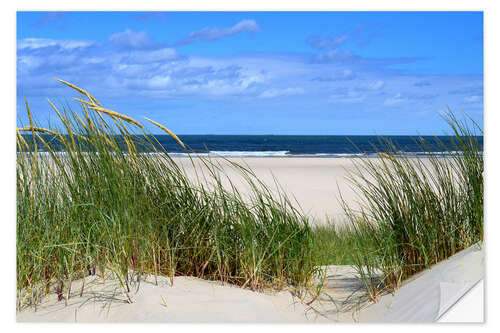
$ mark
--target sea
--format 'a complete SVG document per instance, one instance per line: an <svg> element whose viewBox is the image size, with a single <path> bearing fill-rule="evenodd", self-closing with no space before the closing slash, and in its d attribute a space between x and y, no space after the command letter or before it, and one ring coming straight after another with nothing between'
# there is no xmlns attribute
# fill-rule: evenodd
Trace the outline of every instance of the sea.
<svg viewBox="0 0 500 333"><path fill-rule="evenodd" d="M350 136L340 135L179 135L180 140L185 144L186 150L168 135L154 135L159 143L164 147L171 157L203 156L208 157L300 157L330 158L353 157L376 157L378 152L383 152L411 157L416 157L430 155L436 155L449 156L460 149L454 146L454 136L377 136L355 135ZM48 134L42 134L46 141L51 141L55 150L63 151L63 145L56 142L56 138ZM483 135L475 137L481 151L483 148ZM143 146L143 153L153 153L152 147ZM139 143L144 141L142 136L134 136L134 140ZM30 134L25 134L25 139L31 145L32 139ZM44 151L41 142L38 146L38 151ZM123 151L127 151L126 144L121 144ZM122 137L117 136L118 143Z"/></svg>
<svg viewBox="0 0 500 333"><path fill-rule="evenodd" d="M329 158L352 157L376 157L378 152L390 152L412 157L424 156L430 154L447 155L459 149L453 147L454 137L448 136L422 136L418 137L412 136L365 136L359 135L353 136L331 135L178 135L188 149L188 153L168 135L156 136L172 157L185 157L189 155L232 157L306 157ZM476 139L481 150L483 149L483 137L479 135ZM423 147L421 139L425 141L428 147ZM443 143L448 149L443 148Z"/></svg>

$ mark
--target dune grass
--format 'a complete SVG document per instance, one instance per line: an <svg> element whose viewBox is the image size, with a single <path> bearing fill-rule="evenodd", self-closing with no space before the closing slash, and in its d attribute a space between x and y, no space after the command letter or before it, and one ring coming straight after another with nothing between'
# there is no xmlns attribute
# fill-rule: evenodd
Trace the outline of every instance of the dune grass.
<svg viewBox="0 0 500 333"><path fill-rule="evenodd" d="M449 109L443 116L455 135L447 142L443 142L436 138L433 144L439 146L447 153L449 157L441 157L431 153L428 142L420 138L421 149L429 153L426 158L412 158L400 156L397 148L387 139L380 140L385 152L379 154L379 159L354 159L356 169L348 176L352 186L357 192L362 207L354 209L344 202L344 210L352 226L351 230L355 244L351 259L359 272L372 299L385 290L393 291L399 287L402 281L430 266L453 255L457 252L483 240L484 217L483 212L483 155L477 140L477 135L483 135L482 129L470 119L466 121L459 121Z"/></svg>
<svg viewBox="0 0 500 333"><path fill-rule="evenodd" d="M33 124L28 104L27 109L31 125L18 130L17 183L17 273L18 307L37 304L47 292L56 291L61 299L67 297L73 281L89 274L104 274L109 271L122 281L123 291L128 296L132 280L136 281L143 274L163 275L172 278L177 275L185 275L227 282L254 290L291 287L299 291L307 287L316 271L313 246L314 235L306 219L292 205L286 196L273 193L248 170L237 164L233 164L251 188L250 195L244 198L233 185L229 191L222 184L224 175L218 172L219 166L208 159L201 159L206 177L197 183L191 182L151 134L147 133L138 121L102 107L94 97L78 87L67 84L83 95L80 112L54 109L63 124L61 129L44 129ZM180 140L163 126L153 121L181 144ZM154 151L154 155L141 153L145 147Z"/></svg>
<svg viewBox="0 0 500 333"><path fill-rule="evenodd" d="M297 210L286 195L265 185L246 167L227 161L249 185L250 192L243 195L224 173L218 162L197 157L195 169L201 168L197 183L189 179L156 139L139 121L106 108L85 90L61 80L79 94L80 110L59 109L49 101L62 123L60 128L43 128L34 123L27 103L30 125L17 129L17 273L18 309L40 303L45 294L56 291L60 300L69 298L72 282L88 275L111 275L120 280L127 300L133 284L146 274L172 277L184 275L222 281L254 290L291 288L300 297L305 290L321 291L314 282L325 265L352 265L356 267L372 300L385 290L394 291L404 279L481 240L483 233L483 157L475 136L481 130L478 125L460 122L449 112L446 118L456 137L451 142L436 142L450 154L447 158L430 155L424 159L398 156L397 147L387 140L383 141L385 150L375 159L353 159L356 168L349 178L363 204L360 210L343 203L349 224L343 228L330 225L312 227L308 217ZM168 134L182 146L183 142L162 124L146 119ZM424 150L428 148L426 141L420 141Z"/></svg>

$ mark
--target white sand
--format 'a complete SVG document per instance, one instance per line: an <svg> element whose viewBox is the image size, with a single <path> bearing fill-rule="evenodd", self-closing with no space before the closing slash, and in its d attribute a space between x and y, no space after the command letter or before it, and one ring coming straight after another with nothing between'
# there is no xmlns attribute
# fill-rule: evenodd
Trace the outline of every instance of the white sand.
<svg viewBox="0 0 500 333"><path fill-rule="evenodd" d="M173 286L168 278L149 276L139 284L135 282L130 293L125 294L118 280L110 278L105 279L95 276L85 277L83 293L80 295L83 279L73 282L69 299L66 305L66 296L59 302L56 293L45 297L43 303L37 306L24 309L17 314L17 322L196 322L271 323L311 323L352 322L358 320L359 314L356 310L367 304L362 284L354 270L348 266L329 266L327 272L324 291L309 307L306 303L311 300L311 295L301 301L289 291L277 291L256 292L215 281L208 281L192 277L175 277Z"/></svg>
<svg viewBox="0 0 500 333"><path fill-rule="evenodd" d="M33 308L23 311L17 315L17 321L22 322L42 321L47 322L244 322L279 322L283 323L304 322L308 321L306 306L302 304L288 292L284 291L274 294L264 294L217 282L188 277L175 277L173 287L167 278L159 277L157 286L153 277L141 282L140 287L128 293L133 303L129 304L118 281L109 279L104 282L98 277L87 277L83 296L79 297L81 281L74 284L73 288L73 295L66 306L64 301L58 302L55 294L38 308L36 312Z"/></svg>
<svg viewBox="0 0 500 333"><path fill-rule="evenodd" d="M338 223L344 223L344 213L340 201L339 191L347 202L353 203L355 196L346 179L348 174L347 170L353 170L353 160L348 158L247 158L243 159L233 158L228 160L248 166L260 180L272 189L276 189L276 181L291 199L295 198L297 205L317 223L324 223L328 220ZM244 192L249 189L239 173L230 167L228 163L215 158L215 162L220 161L225 172L240 191ZM184 168L189 176L195 179L194 167L188 158L176 158L176 162ZM227 186L229 182L223 182Z"/></svg>
<svg viewBox="0 0 500 333"><path fill-rule="evenodd" d="M173 287L168 278L160 277L156 286L154 277L150 276L147 280L135 285L129 295L133 303L127 303L127 298L117 280L108 279L104 280L95 276L87 277L83 294L80 298L81 280L72 284L72 293L67 306L64 300L58 301L56 295L50 295L37 309L31 308L26 309L17 314L17 322L170 322L199 323L203 322L262 323L323 323L346 322L433 322L437 320L470 289L484 277L484 250L476 245L457 254L406 281L394 295L390 294L382 295L376 304L368 301L361 282L354 270L347 266L328 266L324 289L320 297L309 306L287 291L259 293L226 284L189 277L175 277Z"/></svg>

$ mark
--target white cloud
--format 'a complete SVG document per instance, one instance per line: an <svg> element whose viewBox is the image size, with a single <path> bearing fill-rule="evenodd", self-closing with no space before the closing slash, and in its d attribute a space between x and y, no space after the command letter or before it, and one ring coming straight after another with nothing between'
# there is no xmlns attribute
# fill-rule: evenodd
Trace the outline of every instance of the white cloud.
<svg viewBox="0 0 500 333"><path fill-rule="evenodd" d="M349 51L342 51L338 49L333 49L321 54L320 54L315 57L315 61L320 62L318 63L335 62L340 62L347 61L356 57Z"/></svg>
<svg viewBox="0 0 500 333"><path fill-rule="evenodd" d="M393 97L388 98L384 101L384 105L389 106L393 106L401 104L407 101L407 99L402 97L400 93L398 93Z"/></svg>
<svg viewBox="0 0 500 333"><path fill-rule="evenodd" d="M382 88L384 85L384 81L380 80L377 81L370 85L370 88L374 90L378 90Z"/></svg>
<svg viewBox="0 0 500 333"><path fill-rule="evenodd" d="M146 82L150 88L155 89L164 89L168 87L171 82L171 78L168 76L163 76L157 75L159 76L155 76L148 80Z"/></svg>
<svg viewBox="0 0 500 333"><path fill-rule="evenodd" d="M482 101L482 97L477 95L472 95L474 96L469 96L464 98L464 101L467 103L473 103L480 102Z"/></svg>
<svg viewBox="0 0 500 333"><path fill-rule="evenodd" d="M363 46L367 45L371 41L381 35L380 33L381 25L377 24L359 24L357 26L338 36L331 36L325 37L321 35L316 35L308 37L306 41L312 48L317 49L328 49L337 48L347 42L352 41L357 41L357 45Z"/></svg>
<svg viewBox="0 0 500 333"><path fill-rule="evenodd" d="M133 48L139 48L150 47L155 44L149 36L146 31L135 32L129 29L124 30L126 31L116 33L110 36L109 42L118 47Z"/></svg>
<svg viewBox="0 0 500 333"><path fill-rule="evenodd" d="M25 39L19 40L17 46L18 50L31 49L36 49L48 47L58 47L62 49L71 50L88 47L95 43L91 41L79 40L58 40L39 38L27 38Z"/></svg>
<svg viewBox="0 0 500 333"><path fill-rule="evenodd" d="M132 63L136 63L140 64L145 63L164 62L179 58L179 56L175 49L171 48L162 48L162 49L150 51L138 51L132 52L127 60Z"/></svg>
<svg viewBox="0 0 500 333"><path fill-rule="evenodd" d="M323 49L337 47L344 43L351 38L350 37L350 36L346 34L336 37L330 37L312 36L308 38L307 38L306 42L313 48L318 49Z"/></svg>
<svg viewBox="0 0 500 333"><path fill-rule="evenodd" d="M336 93L330 96L329 101L333 103L343 103L348 104L359 103L363 102L366 98L366 95L360 93L349 89L350 90L341 89Z"/></svg>
<svg viewBox="0 0 500 333"><path fill-rule="evenodd" d="M242 32L257 32L259 29L257 22L253 20L242 20L233 26L228 28L219 28L215 27L209 28L205 28L198 31L192 32L186 37L182 39L175 44L179 45L185 45L193 43L197 41L204 40L216 40L223 37L233 35Z"/></svg>
<svg viewBox="0 0 500 333"><path fill-rule="evenodd" d="M281 96L285 96L300 95L304 94L306 92L301 88L286 88L284 89L270 89L265 91L258 96L260 98L266 99L273 98Z"/></svg>
<svg viewBox="0 0 500 333"><path fill-rule="evenodd" d="M116 98L123 99L141 97L153 99L173 98L199 102L209 100L251 103L258 98L263 105L280 97L295 96L293 103L305 103L321 108L342 103L342 109L359 107L355 103L365 103L375 108L386 107L403 107L410 102L417 109L427 106L437 109L447 104L459 108L480 108L482 100L482 90L473 87L482 87L482 76L449 76L401 75L393 71L385 71L379 64L368 61L326 62L318 63L310 60L314 55L286 54L250 54L218 57L214 56L189 56L180 54L176 49L155 44L152 48L114 47L114 43L101 43L86 41L39 39L18 40L18 55L17 78L19 96L49 96L53 94L71 94L52 79L58 77L98 93L104 98ZM252 23L242 23L226 29L233 32L253 29ZM413 83L423 81L430 83L416 88ZM342 57L338 50L330 50L332 55ZM141 45L136 40L132 45Z"/></svg>

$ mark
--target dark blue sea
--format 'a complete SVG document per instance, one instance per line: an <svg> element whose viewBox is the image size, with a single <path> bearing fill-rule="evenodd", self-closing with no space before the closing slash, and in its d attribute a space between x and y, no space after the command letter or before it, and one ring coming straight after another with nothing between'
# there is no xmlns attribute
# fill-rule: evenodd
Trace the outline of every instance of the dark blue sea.
<svg viewBox="0 0 500 333"><path fill-rule="evenodd" d="M168 135L156 135L158 142L169 152L172 157L196 156L249 157L349 157L362 156L369 157L376 156L376 152L386 152L395 153L407 156L421 156L430 154L447 155L452 152L461 150L454 145L454 137L442 136L424 136L420 137L406 136L387 136L381 137L371 136L279 135L178 135L188 149L182 148L177 142ZM55 150L64 151L64 145L56 143L56 138L44 134L45 141L51 141ZM141 145L144 141L143 136L133 136L143 152L152 152L151 146ZM479 135L476 139L481 150L483 146L483 137ZM27 142L32 143L31 135L24 135ZM121 144L123 150L127 151L126 144ZM40 142L38 151L43 150L43 146ZM117 136L116 140L120 143L121 137Z"/></svg>
<svg viewBox="0 0 500 333"><path fill-rule="evenodd" d="M365 156L375 156L377 151L393 151L393 148L401 154L409 156L418 156L433 153L446 155L450 151L460 150L453 145L453 137L443 136L424 136L420 137L404 136L387 136L383 137L369 136L294 135L180 135L179 137L185 144L191 153L206 156L243 157L342 157ZM157 137L162 145L174 156L187 156L183 148L167 135L162 135ZM483 143L483 136L476 137L482 151ZM428 147L422 147L421 138L425 141ZM394 146L391 149L388 144Z"/></svg>

